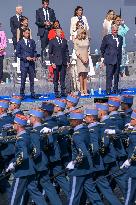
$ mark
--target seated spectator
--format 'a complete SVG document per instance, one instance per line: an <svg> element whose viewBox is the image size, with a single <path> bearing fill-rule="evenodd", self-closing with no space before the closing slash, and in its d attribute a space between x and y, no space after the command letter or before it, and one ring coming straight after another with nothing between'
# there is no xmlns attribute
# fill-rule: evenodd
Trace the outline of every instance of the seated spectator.
<svg viewBox="0 0 136 205"><path fill-rule="evenodd" d="M48 39L51 40L55 38L56 38L56 29L62 28L60 26L60 24L58 20L57 20L55 21L54 22L52 26L52 29L50 30L48 35ZM65 38L65 35L63 31L62 30L61 38Z"/></svg>

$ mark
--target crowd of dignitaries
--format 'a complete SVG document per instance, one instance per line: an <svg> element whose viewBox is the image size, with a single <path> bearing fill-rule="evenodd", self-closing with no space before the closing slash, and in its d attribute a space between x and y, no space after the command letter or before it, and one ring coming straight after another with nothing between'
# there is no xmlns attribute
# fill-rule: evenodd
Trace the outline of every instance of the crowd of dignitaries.
<svg viewBox="0 0 136 205"><path fill-rule="evenodd" d="M84 110L77 105L81 96L70 93L64 101L64 99L55 99L53 103L49 102L43 102L41 107L35 108L24 114L20 108L21 100L21 96L13 96L10 101L4 100L0 100L0 130L1 134L0 139L0 191L7 194L8 204L13 205L26 204L29 202L38 205L48 204L48 201L52 205L59 205L63 204L60 195L62 191L67 199L67 205L90 204L103 205L105 200L112 205L133 205L135 200L136 186L136 110L132 110L133 100L133 96L109 97L106 102L100 100L92 107ZM117 196L114 191L117 186L120 190L122 198ZM8 182L11 176L14 176L12 184Z"/></svg>

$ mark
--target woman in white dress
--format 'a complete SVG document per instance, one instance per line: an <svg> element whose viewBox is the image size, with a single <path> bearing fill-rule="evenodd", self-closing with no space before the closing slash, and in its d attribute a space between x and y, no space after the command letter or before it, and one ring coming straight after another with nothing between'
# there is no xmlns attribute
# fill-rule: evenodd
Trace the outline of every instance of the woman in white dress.
<svg viewBox="0 0 136 205"><path fill-rule="evenodd" d="M109 34L111 31L111 25L114 19L115 15L115 14L114 10L109 10L107 13L105 20L104 18L103 26L102 37L104 37L104 36Z"/></svg>
<svg viewBox="0 0 136 205"><path fill-rule="evenodd" d="M83 7L79 6L77 6L74 12L74 15L71 19L70 34L71 40L74 41L75 37L75 33L78 20L80 23L81 21L82 26L87 30L88 38L90 38L90 34L89 27L87 19L83 14Z"/></svg>

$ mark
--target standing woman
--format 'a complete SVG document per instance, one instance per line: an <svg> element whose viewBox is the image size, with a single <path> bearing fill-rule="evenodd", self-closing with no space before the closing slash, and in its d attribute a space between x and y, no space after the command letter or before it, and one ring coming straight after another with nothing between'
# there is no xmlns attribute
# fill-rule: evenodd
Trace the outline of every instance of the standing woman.
<svg viewBox="0 0 136 205"><path fill-rule="evenodd" d="M78 5L75 9L74 13L74 17L71 18L70 34L70 36L72 41L76 38L72 38L75 37L75 33L77 24L78 21L82 23L82 25L87 31L89 37L90 39L90 34L88 22L86 17L84 16L83 15L83 7L79 6Z"/></svg>
<svg viewBox="0 0 136 205"><path fill-rule="evenodd" d="M104 37L104 36L109 34L110 32L111 34L111 25L114 19L115 15L115 14L114 10L109 10L107 13L106 18L104 20L103 24L102 37Z"/></svg>
<svg viewBox="0 0 136 205"><path fill-rule="evenodd" d="M85 29L81 29L77 31L77 37L74 42L74 48L76 52L77 58L77 71L79 76L80 86L81 95L85 95L89 94L87 92L87 76L90 69L89 68L89 55L88 51L89 47L89 41L87 37L87 33Z"/></svg>
<svg viewBox="0 0 136 205"><path fill-rule="evenodd" d="M122 54L122 60L120 68L120 73L123 77L123 75L125 72L126 69L127 71L128 60L128 56L126 50L126 41L125 37L129 30L129 29L122 19L121 20L121 16L118 15L114 18L116 19L112 22L118 26L118 35L122 36L123 38Z"/></svg>
<svg viewBox="0 0 136 205"><path fill-rule="evenodd" d="M3 63L4 57L6 54L5 50L7 46L7 41L5 32L3 31L1 27L2 27L2 25L0 22L0 83L2 83L3 73Z"/></svg>
<svg viewBox="0 0 136 205"><path fill-rule="evenodd" d="M87 19L83 14L83 7L79 6L78 6L75 8L74 15L71 19L70 32L70 40L74 41L73 42L74 44L74 42L77 37L77 30L82 28L86 29L88 36L89 40L90 38L90 32L88 23ZM78 78L77 73L77 64L76 66L77 62L75 61L77 61L77 57L75 53L75 50L73 49L72 55L71 66L72 64L71 68L72 82L72 83L74 91L78 91L80 89L80 85L78 80L76 79Z"/></svg>

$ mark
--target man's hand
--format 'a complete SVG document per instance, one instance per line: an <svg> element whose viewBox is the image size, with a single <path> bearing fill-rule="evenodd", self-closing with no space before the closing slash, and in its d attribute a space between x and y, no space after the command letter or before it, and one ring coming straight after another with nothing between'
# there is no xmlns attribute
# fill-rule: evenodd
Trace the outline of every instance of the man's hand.
<svg viewBox="0 0 136 205"><path fill-rule="evenodd" d="M35 57L33 57L33 61L35 62L37 58Z"/></svg>
<svg viewBox="0 0 136 205"><path fill-rule="evenodd" d="M27 60L30 61L33 59L30 57L26 57Z"/></svg>
<svg viewBox="0 0 136 205"><path fill-rule="evenodd" d="M53 63L52 62L52 66L55 70L56 69L56 65Z"/></svg>
<svg viewBox="0 0 136 205"><path fill-rule="evenodd" d="M44 24L46 26L50 26L51 25L50 21L45 21Z"/></svg>

